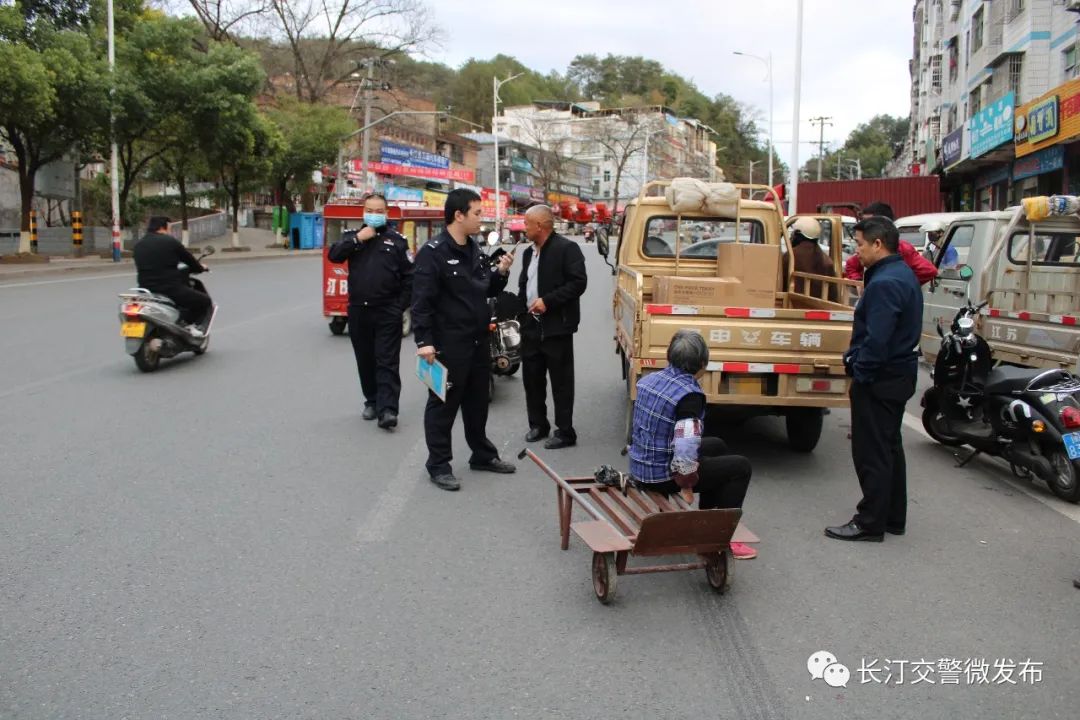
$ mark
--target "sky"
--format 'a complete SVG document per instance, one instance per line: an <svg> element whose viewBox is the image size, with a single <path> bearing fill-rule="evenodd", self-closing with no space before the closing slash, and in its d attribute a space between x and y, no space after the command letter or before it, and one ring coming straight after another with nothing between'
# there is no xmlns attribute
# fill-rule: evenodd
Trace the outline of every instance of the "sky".
<svg viewBox="0 0 1080 720"><path fill-rule="evenodd" d="M535 3L501 0L428 0L436 24L443 30L441 46L428 49L426 57L457 68L471 57L486 59L500 53L514 56L534 71L563 73L577 54L639 55L659 61L668 69L692 80L707 97L723 92L757 109L763 143L767 136L769 97L766 63L732 54L735 50L773 58L773 121L776 152L790 166L792 149L797 0L545 0ZM804 0L800 141L819 140L819 131L808 118L831 115L833 126L825 126L825 140L837 148L857 125L880 113L908 116L910 108L910 78L908 67L913 43L912 0ZM818 151L816 146L800 142L799 166Z"/></svg>

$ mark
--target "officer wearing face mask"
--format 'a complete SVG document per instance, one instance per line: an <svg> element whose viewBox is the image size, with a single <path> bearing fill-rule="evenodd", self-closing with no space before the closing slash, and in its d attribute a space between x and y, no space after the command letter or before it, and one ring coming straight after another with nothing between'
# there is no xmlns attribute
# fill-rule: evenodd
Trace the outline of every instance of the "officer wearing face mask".
<svg viewBox="0 0 1080 720"><path fill-rule="evenodd" d="M348 231L329 249L328 258L333 263L349 263L349 303L348 326L365 403L362 415L364 421L378 419L378 427L389 430L397 426L398 406L401 387L399 369L403 311L411 304L413 269L412 257L405 238L387 226L387 200L380 194L371 194L364 200L364 223L358 231Z"/></svg>

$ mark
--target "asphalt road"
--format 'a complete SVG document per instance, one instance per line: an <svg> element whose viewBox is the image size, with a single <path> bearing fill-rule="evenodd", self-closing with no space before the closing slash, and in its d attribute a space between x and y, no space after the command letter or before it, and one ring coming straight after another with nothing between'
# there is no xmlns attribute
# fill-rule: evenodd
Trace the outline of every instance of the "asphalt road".
<svg viewBox="0 0 1080 720"><path fill-rule="evenodd" d="M318 260L230 262L206 280L221 308L209 354L169 362L153 375L141 375L121 349L114 294L131 283L110 273L0 285L0 718L838 718L1075 718L1080 710L1080 593L1070 583L1080 572L1080 511L1053 498L1042 483L1013 483L1005 466L981 459L955 470L952 454L909 427L906 431L911 497L908 534L880 544L845 544L823 538L822 527L848 520L858 496L846 435L848 413L832 412L820 447L809 457L787 451L781 421L760 418L726 434L755 464L744 520L761 538L758 559L738 563L731 592L715 596L700 571L620 578L618 600L605 608L592 597L587 548L575 538L568 553L558 550L554 484L524 463L513 477L471 473L459 422L455 447L462 492L446 494L425 480L421 386L411 378L412 344L405 342L401 426L390 434L360 420L361 398L348 338L331 337L321 316ZM545 455L564 474L584 474L600 463L618 463L624 395L611 340L610 276L589 244L590 285L576 348L578 447ZM500 378L488 428L506 458L520 450L526 426L521 380ZM851 671L847 687L832 688L807 672L808 656L827 650ZM940 682L939 659L988 663L990 684ZM857 672L876 660L893 678Z"/></svg>

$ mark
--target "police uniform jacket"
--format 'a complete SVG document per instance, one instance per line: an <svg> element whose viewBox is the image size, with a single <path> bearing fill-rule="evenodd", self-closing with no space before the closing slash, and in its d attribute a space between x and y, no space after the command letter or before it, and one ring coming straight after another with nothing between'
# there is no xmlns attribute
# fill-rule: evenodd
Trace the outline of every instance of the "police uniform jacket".
<svg viewBox="0 0 1080 720"><path fill-rule="evenodd" d="M403 311L411 302L413 279L413 265L409 253L407 240L394 230L384 227L374 237L363 243L356 239L356 231L349 231L329 249L328 256L330 261L336 263L349 262L349 306L394 306Z"/></svg>

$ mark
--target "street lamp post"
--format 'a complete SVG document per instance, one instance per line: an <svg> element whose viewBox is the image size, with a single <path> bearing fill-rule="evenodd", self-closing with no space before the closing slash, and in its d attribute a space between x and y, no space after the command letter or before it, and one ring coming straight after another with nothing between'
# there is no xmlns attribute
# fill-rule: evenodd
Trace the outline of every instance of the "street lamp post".
<svg viewBox="0 0 1080 720"><path fill-rule="evenodd" d="M748 184L753 185L753 171L754 165L758 164L762 161L755 161L752 160L748 161L749 165L749 171Z"/></svg>
<svg viewBox="0 0 1080 720"><path fill-rule="evenodd" d="M500 81L497 77L493 76L493 107L492 132L494 143L495 187L495 230L501 239L501 198L500 177L501 171L499 154L497 118L498 114L498 105L500 101L499 90L503 84L507 83L519 77L525 73L518 73Z"/></svg>
<svg viewBox="0 0 1080 720"><path fill-rule="evenodd" d="M112 258L114 262L120 262L121 255L118 153L118 148L115 136L115 119L114 110L110 101L110 138L111 142L110 155L110 187L112 218ZM107 9L108 59L110 74L110 100L112 100L115 89L115 37L113 0L108 0Z"/></svg>
<svg viewBox="0 0 1080 720"><path fill-rule="evenodd" d="M797 195L800 169L799 160L799 138L802 60L803 20L803 0L797 0L795 63L793 103L793 114L791 170L789 214L797 214Z"/></svg>
<svg viewBox="0 0 1080 720"><path fill-rule="evenodd" d="M766 64L768 73L769 89L769 122L768 145L768 185L772 187L773 181L773 100L774 96L773 89L773 81L772 58L771 51L764 57L735 50L734 54L754 58Z"/></svg>

